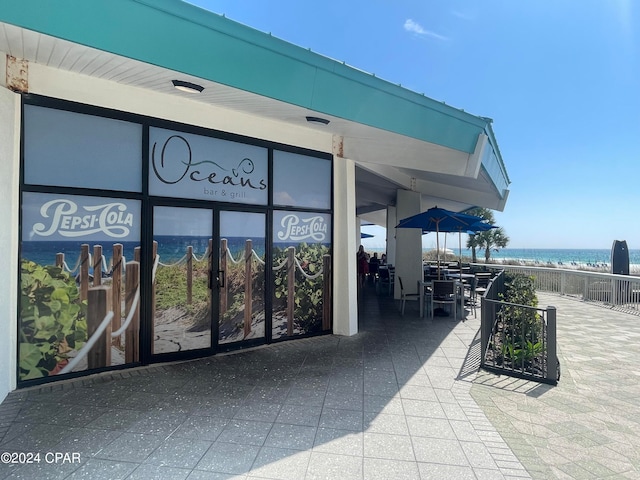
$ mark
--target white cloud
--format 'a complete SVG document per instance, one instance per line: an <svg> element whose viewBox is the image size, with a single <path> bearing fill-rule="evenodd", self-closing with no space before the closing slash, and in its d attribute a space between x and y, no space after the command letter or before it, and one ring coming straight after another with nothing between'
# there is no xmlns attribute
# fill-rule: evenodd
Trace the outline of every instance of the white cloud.
<svg viewBox="0 0 640 480"><path fill-rule="evenodd" d="M469 21L473 20L473 16L470 14L456 10L454 10L450 13L455 16L464 20L468 20Z"/></svg>
<svg viewBox="0 0 640 480"><path fill-rule="evenodd" d="M425 29L418 23L411 19L407 19L404 24L404 29L407 31L418 34L418 35L431 37L440 40L447 40L447 37L443 36L431 31Z"/></svg>

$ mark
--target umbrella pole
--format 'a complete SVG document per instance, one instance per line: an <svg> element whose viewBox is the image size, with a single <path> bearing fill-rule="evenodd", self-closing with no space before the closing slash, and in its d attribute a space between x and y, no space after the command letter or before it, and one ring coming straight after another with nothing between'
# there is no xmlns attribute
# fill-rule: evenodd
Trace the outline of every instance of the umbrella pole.
<svg viewBox="0 0 640 480"><path fill-rule="evenodd" d="M436 225L436 232L437 252L437 276L439 281L441 279L440 274L440 259L439 238L439 226L437 222Z"/></svg>
<svg viewBox="0 0 640 480"><path fill-rule="evenodd" d="M460 278L460 282L462 282L462 258L461 239L461 230L459 230L459 268Z"/></svg>

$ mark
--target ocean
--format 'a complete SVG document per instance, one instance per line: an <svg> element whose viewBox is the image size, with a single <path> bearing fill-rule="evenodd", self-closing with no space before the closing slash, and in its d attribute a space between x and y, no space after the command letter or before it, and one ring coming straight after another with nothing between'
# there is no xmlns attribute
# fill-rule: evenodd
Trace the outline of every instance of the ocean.
<svg viewBox="0 0 640 480"><path fill-rule="evenodd" d="M565 265L591 266L608 267L611 263L611 249L545 249L527 248L523 249L506 248L491 251L491 260L517 260L545 265L550 263L558 266ZM630 265L640 266L640 249L629 249ZM476 254L478 262L484 263L484 250L477 249ZM459 255L459 249L452 245L447 245L450 254ZM471 258L472 254L470 249L462 248L462 257ZM379 255L384 252L383 248L373 248L366 249L369 253L378 252ZM423 248L424 253L434 250L433 248Z"/></svg>
<svg viewBox="0 0 640 480"><path fill-rule="evenodd" d="M543 264L569 265L604 266L610 266L611 262L611 249L520 249L506 248L491 252L491 258L495 260L519 260ZM632 265L640 265L640 250L636 249L635 250L629 249L629 263ZM484 250L478 250L477 255L478 261L484 262ZM463 256L471 257L471 249L462 249ZM453 250L457 253L457 249Z"/></svg>
<svg viewBox="0 0 640 480"><path fill-rule="evenodd" d="M73 270L79 258L81 245L85 243L89 245L90 254L93 255L93 245L103 245L103 254L108 266L111 262L113 244L105 242L91 242L83 241L22 241L21 252L21 257L30 260L42 265L51 265L55 264L56 253L64 253L66 262L69 268ZM205 254L210 237L174 236L158 236L154 238L158 241L158 252L161 262L166 264L176 262L186 254L187 246L192 246L194 255L199 259ZM234 258L239 258L245 247L245 237L229 237L228 242L228 247ZM140 246L140 242L117 242L123 244L123 255L127 261L132 260L134 247ZM254 240L253 248L259 256L264 255L264 238Z"/></svg>
<svg viewBox="0 0 640 480"><path fill-rule="evenodd" d="M593 266L608 267L611 262L611 249L540 249L530 248L522 249L506 248L491 252L491 260L518 260L542 264ZM70 268L74 266L79 256L81 244L86 242L65 241L47 242L40 241L36 242L24 241L22 245L21 253L22 257L43 265L54 264L56 253L60 252L65 253L66 261ZM159 242L159 254L163 263L174 262L181 258L186 252L186 246L191 244L194 248L194 254L199 258L204 254L208 244L208 237L163 236L156 238ZM229 237L228 245L235 259L244 251L245 237ZM139 242L123 242L125 259L129 260L133 258L133 248L137 246ZM640 249L629 249L630 265L640 265ZM260 257L264 254L264 239L255 239L253 246ZM108 265L112 255L112 245L103 243L103 252ZM477 258L479 262L484 262L484 250L477 250ZM462 248L463 257L471 258L471 249ZM368 248L367 251L382 253L383 249ZM459 254L458 248L448 246L455 255ZM89 242L90 252L93 253L94 244ZM432 249L424 249L425 253Z"/></svg>

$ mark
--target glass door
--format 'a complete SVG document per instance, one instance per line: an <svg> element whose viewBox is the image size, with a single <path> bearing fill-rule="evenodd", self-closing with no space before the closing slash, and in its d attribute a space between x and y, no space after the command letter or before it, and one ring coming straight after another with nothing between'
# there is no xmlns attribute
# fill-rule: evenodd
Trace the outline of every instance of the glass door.
<svg viewBox="0 0 640 480"><path fill-rule="evenodd" d="M233 211L222 211L206 208L155 206L153 211L154 219L153 233L152 306L153 317L151 341L152 355L174 354L196 350L212 351L218 346L230 348L265 342L265 287L266 221L264 213Z"/></svg>
<svg viewBox="0 0 640 480"><path fill-rule="evenodd" d="M211 274L217 271L217 265L212 254L214 242L214 211L210 209L181 207L155 206L153 212L154 217L153 230L152 311L153 317L152 325L151 346L153 355L212 348L212 291L217 291L216 275Z"/></svg>
<svg viewBox="0 0 640 480"><path fill-rule="evenodd" d="M230 211L220 211L220 247L219 268L220 272L218 341L219 345L241 343L260 343L265 341L265 251L266 247L265 228L265 214L261 213Z"/></svg>

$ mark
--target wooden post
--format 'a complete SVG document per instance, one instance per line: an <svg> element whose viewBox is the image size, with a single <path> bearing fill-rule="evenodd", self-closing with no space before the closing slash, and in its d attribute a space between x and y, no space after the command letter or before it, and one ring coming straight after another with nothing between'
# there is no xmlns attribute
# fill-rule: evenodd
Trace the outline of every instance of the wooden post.
<svg viewBox="0 0 640 480"><path fill-rule="evenodd" d="M547 358L547 363L546 380L555 385L557 384L558 378L558 368L559 370L557 355L557 320L557 314L555 306L547 306L547 348L546 352Z"/></svg>
<svg viewBox="0 0 640 480"><path fill-rule="evenodd" d="M332 293L332 282L331 261L331 257L328 253L323 256L323 305L322 328L324 332L331 329Z"/></svg>
<svg viewBox="0 0 640 480"><path fill-rule="evenodd" d="M92 336L104 319L109 309L110 302L109 300L110 288L106 286L97 286L88 289L87 326L87 334L89 339ZM93 369L111 365L111 325L110 322L94 346L87 355L88 368Z"/></svg>
<svg viewBox="0 0 640 480"><path fill-rule="evenodd" d="M64 268L64 253L58 253L56 254L55 265L60 268Z"/></svg>
<svg viewBox="0 0 640 480"><path fill-rule="evenodd" d="M155 277L152 279L151 296L151 310L153 317L153 321L151 322L150 333L150 338L155 340L155 326L156 304L156 293L157 281ZM153 240L152 253L152 269L155 264L157 254L158 242ZM154 354L154 347L155 343L153 340L151 343L151 353Z"/></svg>
<svg viewBox="0 0 640 480"><path fill-rule="evenodd" d="M288 284L287 293L287 335L289 336L293 335L293 322L294 318L295 294L295 247L292 246L287 249L287 286Z"/></svg>
<svg viewBox="0 0 640 480"><path fill-rule="evenodd" d="M125 292L125 310L128 316L132 308L135 309L132 319L125 332L125 363L139 362L139 336L140 314L140 301L133 305L134 298L139 288L140 269L139 262L132 261L126 263Z"/></svg>
<svg viewBox="0 0 640 480"><path fill-rule="evenodd" d="M102 284L101 280L102 278L102 245L94 245L93 256L93 287L98 286Z"/></svg>
<svg viewBox="0 0 640 480"><path fill-rule="evenodd" d="M88 296L89 258L89 244L81 244L80 263L80 296L82 301L87 300Z"/></svg>
<svg viewBox="0 0 640 480"><path fill-rule="evenodd" d="M122 296L121 294L122 276L123 245L117 243L113 245L112 270L112 311L115 313L112 321L112 330L116 331L120 328L122 315ZM119 335L117 338L113 338L112 341L113 345L117 346L121 346L121 339Z"/></svg>
<svg viewBox="0 0 640 480"><path fill-rule="evenodd" d="M134 256L133 260L137 262L140 262L141 254L141 246L140 248L139 246L134 248Z"/></svg>
<svg viewBox="0 0 640 480"><path fill-rule="evenodd" d="M186 298L187 305L191 305L192 303L193 274L193 246L187 246L187 257L186 262L187 270L186 274L187 276L186 280L187 292L187 300Z"/></svg>
<svg viewBox="0 0 640 480"><path fill-rule="evenodd" d="M253 251L251 239L247 239L245 243L245 290L244 294L245 298L244 315L244 335L245 339L251 332L252 312L252 251Z"/></svg>
<svg viewBox="0 0 640 480"><path fill-rule="evenodd" d="M220 252L220 270L227 272L227 257L228 243L227 239L221 239ZM220 315L226 313L228 305L227 290L227 283L225 280L224 286L220 288Z"/></svg>

